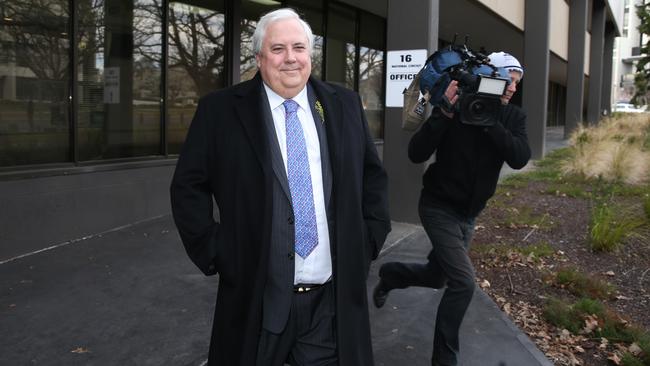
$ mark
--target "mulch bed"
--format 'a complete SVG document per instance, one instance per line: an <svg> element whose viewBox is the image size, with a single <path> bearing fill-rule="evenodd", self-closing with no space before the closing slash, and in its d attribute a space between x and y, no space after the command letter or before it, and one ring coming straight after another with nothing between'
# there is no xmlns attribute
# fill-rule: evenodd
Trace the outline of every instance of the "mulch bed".
<svg viewBox="0 0 650 366"><path fill-rule="evenodd" d="M645 226L632 235L628 236L618 250L611 252L594 252L590 249L588 236L590 215L592 204L589 198L574 198L558 193L548 193L550 182L531 181L526 184L502 186L478 219L471 253L479 284L556 365L591 365L595 366L617 364L621 354L628 350L629 346L588 334L576 335L545 322L542 312L550 297L575 301L576 297L566 290L553 284L548 278L560 268L572 267L592 277L606 281L615 287L615 294L603 302L623 319L646 330L650 329L650 230ZM550 245L555 253L539 258L524 255L511 249L544 243Z"/></svg>

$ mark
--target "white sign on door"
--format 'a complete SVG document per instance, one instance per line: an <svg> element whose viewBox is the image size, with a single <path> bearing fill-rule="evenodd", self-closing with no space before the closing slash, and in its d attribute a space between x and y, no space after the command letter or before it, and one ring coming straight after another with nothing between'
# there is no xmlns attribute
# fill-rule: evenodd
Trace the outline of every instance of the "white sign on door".
<svg viewBox="0 0 650 366"><path fill-rule="evenodd" d="M403 107L403 92L410 84L422 67L426 61L428 53L427 49L387 51L386 94L386 107Z"/></svg>
<svg viewBox="0 0 650 366"><path fill-rule="evenodd" d="M104 67L104 103L111 104L120 104L120 67Z"/></svg>

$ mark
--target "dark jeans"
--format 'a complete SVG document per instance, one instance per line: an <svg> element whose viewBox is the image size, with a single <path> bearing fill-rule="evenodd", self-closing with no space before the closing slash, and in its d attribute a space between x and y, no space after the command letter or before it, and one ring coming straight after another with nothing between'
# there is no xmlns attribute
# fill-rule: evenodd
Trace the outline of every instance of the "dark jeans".
<svg viewBox="0 0 650 366"><path fill-rule="evenodd" d="M446 282L447 287L439 304L436 318L432 361L432 365L457 365L459 349L459 329L466 311L472 298L475 286L475 279L474 270L468 254L470 242L474 231L474 218L464 218L446 209L424 205L421 200L419 207L419 212L422 224L432 244L433 248L428 256L428 262L423 264L392 262L384 264L380 270L380 276L390 288L405 288L411 286L417 286L435 288L443 288Z"/></svg>

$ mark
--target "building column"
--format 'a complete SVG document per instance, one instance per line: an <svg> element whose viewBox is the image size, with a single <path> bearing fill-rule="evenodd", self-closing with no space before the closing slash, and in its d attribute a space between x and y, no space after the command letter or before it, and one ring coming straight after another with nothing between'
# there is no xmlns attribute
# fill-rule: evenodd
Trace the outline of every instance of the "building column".
<svg viewBox="0 0 650 366"><path fill-rule="evenodd" d="M588 8L587 4L587 0L574 0L570 2L569 23L569 41L568 54L566 113L564 134L567 139L583 120L584 73L584 65L587 19Z"/></svg>
<svg viewBox="0 0 650 366"><path fill-rule="evenodd" d="M587 112L587 121L591 124L596 124L599 120L601 116L601 105L603 77L603 63L605 28L605 22L606 18L604 1L600 0L593 0L591 35L589 79L589 88Z"/></svg>
<svg viewBox="0 0 650 366"><path fill-rule="evenodd" d="M527 131L533 159L538 159L544 156L547 115L548 93L549 59L550 0L536 0L534 1L526 1L525 6L524 58L526 87L523 91L522 100L523 109L527 112Z"/></svg>
<svg viewBox="0 0 650 366"><path fill-rule="evenodd" d="M611 115L612 98L611 94L612 90L613 54L614 41L616 36L616 32L614 27L611 23L607 23L605 30L603 61L602 97L601 98L601 110L603 114L608 116Z"/></svg>
<svg viewBox="0 0 650 366"><path fill-rule="evenodd" d="M231 32L225 32L225 47L226 51L224 63L224 70L226 77L226 85L235 85L241 81L240 59L241 51L241 30L242 8L241 1L226 1L225 3L227 16L225 18L225 30L231 30Z"/></svg>
<svg viewBox="0 0 650 366"><path fill-rule="evenodd" d="M133 93L134 61L134 31L133 27L134 15L134 3L116 0L109 0L104 3L105 21L104 72L104 129L102 158L115 158L130 157L134 155L135 124L133 116L133 105L134 97ZM109 81L109 74L112 75Z"/></svg>
<svg viewBox="0 0 650 366"><path fill-rule="evenodd" d="M389 177L389 201L392 220L402 222L419 223L417 205L422 184L422 176L425 168L424 164L413 164L408 158L407 154L408 144L413 132L401 130L401 118L402 108L387 107L385 116L383 162ZM426 49L431 53L437 49L438 35L439 0L388 0L387 35L387 51L418 49Z"/></svg>

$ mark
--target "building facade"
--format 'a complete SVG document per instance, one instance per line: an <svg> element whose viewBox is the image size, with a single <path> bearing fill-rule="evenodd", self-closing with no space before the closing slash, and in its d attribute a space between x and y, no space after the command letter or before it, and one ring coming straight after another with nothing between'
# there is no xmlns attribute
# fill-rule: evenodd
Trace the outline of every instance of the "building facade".
<svg viewBox="0 0 650 366"><path fill-rule="evenodd" d="M88 165L123 159L169 157L178 153L199 98L209 92L253 77L257 69L252 49L252 36L256 21L262 14L283 5L298 8L314 28L315 38L313 74L328 81L335 82L360 92L363 97L372 133L377 140L383 138L383 61L385 46L385 18L345 4L328 1L291 0L286 1L260 0L167 1L159 0L7 0L2 7L3 19L0 28L3 56L0 62L0 101L4 112L0 117L0 166L5 170L18 170L31 166L42 167L46 164L63 164Z"/></svg>
<svg viewBox="0 0 650 366"><path fill-rule="evenodd" d="M510 52L525 64L526 74L515 102L527 110L531 146L536 159L544 155L544 138L546 125L564 125L566 135L582 121L595 122L610 109L613 39L621 33L623 1L579 0L283 0L6 0L0 7L0 201L0 261L70 240L169 213L168 188L175 161L200 96L250 78L256 73L251 37L258 17L277 7L292 6L307 19L316 35L312 75L356 90L361 94L369 125L390 177L392 219L417 223L416 205L423 166L409 163L405 151L411 134L400 129L401 107L386 107L386 58L389 51L424 50L427 54L467 34L472 48Z"/></svg>
<svg viewBox="0 0 650 366"><path fill-rule="evenodd" d="M634 81L634 77L636 72L636 63L642 57L641 48L645 40L637 29L640 24L640 20L636 13L635 6L643 4L645 0L624 0L624 12L622 30L621 36L616 39L614 51L614 65L612 85L613 94L612 103L629 103L635 93L636 89Z"/></svg>

